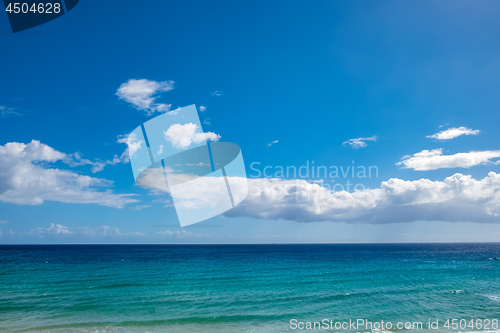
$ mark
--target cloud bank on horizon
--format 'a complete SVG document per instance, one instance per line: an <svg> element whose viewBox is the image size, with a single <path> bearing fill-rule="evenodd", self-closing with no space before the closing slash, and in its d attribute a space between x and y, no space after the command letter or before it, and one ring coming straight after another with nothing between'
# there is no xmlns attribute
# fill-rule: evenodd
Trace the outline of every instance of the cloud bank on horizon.
<svg viewBox="0 0 500 333"><path fill-rule="evenodd" d="M388 223L422 221L475 222L500 222L500 174L491 171L486 178L477 180L468 175L457 173L440 181L432 181L428 179L420 179L413 182L395 178L382 182L379 188L359 190L353 192L341 191L331 191L317 184L298 179L249 179L249 193L246 200L234 209L226 213L227 217L247 216L262 219L281 219L302 222L314 222L323 221L353 223Z"/></svg>

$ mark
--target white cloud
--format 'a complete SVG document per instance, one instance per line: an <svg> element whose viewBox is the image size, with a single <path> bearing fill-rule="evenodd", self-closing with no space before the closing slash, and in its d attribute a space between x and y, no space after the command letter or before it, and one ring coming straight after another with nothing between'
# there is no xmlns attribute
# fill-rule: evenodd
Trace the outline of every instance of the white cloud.
<svg viewBox="0 0 500 333"><path fill-rule="evenodd" d="M122 232L119 228L110 226L100 226L98 227L79 227L71 229L76 233L85 235L93 237L117 237L146 236L146 234L138 232Z"/></svg>
<svg viewBox="0 0 500 333"><path fill-rule="evenodd" d="M72 167L87 165L91 165L91 172L96 173L104 170L107 165L116 165L120 163L129 163L129 157L126 149L121 156L115 155L112 160L103 160L97 159L93 161L83 158L78 152L73 154L69 154L65 156L65 157L62 161Z"/></svg>
<svg viewBox="0 0 500 333"><path fill-rule="evenodd" d="M161 113L170 111L171 104L156 103L156 99L158 98L158 94L162 92L166 92L174 89L174 81L165 81L161 82L144 79L129 79L128 81L120 85L116 93L119 98L135 106L137 109L145 111L149 116L157 112L161 112Z"/></svg>
<svg viewBox="0 0 500 333"><path fill-rule="evenodd" d="M408 155L403 157L402 161L395 164L397 165L401 165L405 168L413 169L419 171L434 170L444 168L467 168L478 165L487 163L491 160L500 157L500 150L490 151L473 151L465 153L459 153L452 155L443 155L443 148L430 150L424 150L413 155Z"/></svg>
<svg viewBox="0 0 500 333"><path fill-rule="evenodd" d="M0 220L0 224L5 224L10 222L6 220Z"/></svg>
<svg viewBox="0 0 500 333"><path fill-rule="evenodd" d="M151 205L139 205L132 208L134 210L140 210L151 207Z"/></svg>
<svg viewBox="0 0 500 333"><path fill-rule="evenodd" d="M179 124L174 124L170 126L168 130L164 132L165 140L171 142L173 147L179 149L186 149L193 143L200 143L206 140L211 141L217 141L220 139L220 135L210 132L202 133L197 130L201 129L196 124L188 123L183 125Z"/></svg>
<svg viewBox="0 0 500 333"><path fill-rule="evenodd" d="M212 92L211 95L217 97L219 97L223 95L222 91L216 90Z"/></svg>
<svg viewBox="0 0 500 333"><path fill-rule="evenodd" d="M157 154L158 156L162 154L163 152L164 146L162 145L161 144L157 152Z"/></svg>
<svg viewBox="0 0 500 333"><path fill-rule="evenodd" d="M179 107L175 109L168 112L167 114L171 116L177 115L178 113L182 108L183 107Z"/></svg>
<svg viewBox="0 0 500 333"><path fill-rule="evenodd" d="M31 229L30 234L46 235L68 235L74 233L72 232L71 232L67 226L65 226L58 224L51 223L49 227L45 228L40 227L35 229Z"/></svg>
<svg viewBox="0 0 500 333"><path fill-rule="evenodd" d="M381 183L380 188L360 190L354 192L340 191L334 192L318 185L302 180L268 179L249 179L249 192L247 197L240 205L226 213L227 216L246 216L264 219L283 219L304 222L324 221L354 223L387 223L421 221L421 220L434 221L500 222L500 174L491 171L484 179L477 180L468 175L458 173L441 181L433 181L426 179L407 181L395 178Z"/></svg>
<svg viewBox="0 0 500 333"><path fill-rule="evenodd" d="M207 108L204 106L200 106L199 108L200 112L205 112Z"/></svg>
<svg viewBox="0 0 500 333"><path fill-rule="evenodd" d="M62 161L72 167L87 165L91 166L91 172L96 173L104 170L105 167L109 165L116 165L122 163L129 163L129 156L133 155L140 148L143 141L136 139L134 134L128 135L119 135L117 139L117 143L123 143L127 144L127 149L119 156L115 154L112 160L103 160L99 159L91 160L83 158L79 152L71 154L66 154Z"/></svg>
<svg viewBox="0 0 500 333"><path fill-rule="evenodd" d="M360 138L356 138L348 140L344 142L343 143L344 147L346 145L348 145L355 149L367 147L367 141L373 141L373 142L377 141L377 136L371 136L373 137Z"/></svg>
<svg viewBox="0 0 500 333"><path fill-rule="evenodd" d="M30 235L34 235L42 238L46 236L64 236L68 237L81 236L93 238L98 237L122 237L145 236L147 235L142 233L136 232L131 232L129 233L121 231L119 228L110 226L84 227L72 227L64 226L59 224L51 223L49 227L40 227L31 229L27 234Z"/></svg>
<svg viewBox="0 0 500 333"><path fill-rule="evenodd" d="M18 112L17 112L15 108L13 108L5 106L0 105L0 117L5 118L12 116L19 116L22 114Z"/></svg>
<svg viewBox="0 0 500 333"><path fill-rule="evenodd" d="M271 147L273 144L278 143L278 140L276 140L270 143L268 143L268 147Z"/></svg>
<svg viewBox="0 0 500 333"><path fill-rule="evenodd" d="M142 144L145 143L143 140L139 140L134 133L123 135L118 136L117 143L123 143L127 144L127 148L122 154L120 158L124 164L129 162L129 157L134 155L141 147Z"/></svg>
<svg viewBox="0 0 500 333"><path fill-rule="evenodd" d="M205 140L210 141L216 142L220 140L221 136L220 135L213 132L206 132L202 134L204 134Z"/></svg>
<svg viewBox="0 0 500 333"><path fill-rule="evenodd" d="M474 130L461 126L463 127L454 128L450 128L446 130L444 130L435 134L427 136L427 138L430 138L442 141L447 140L453 139L462 135L476 135L480 133L480 130Z"/></svg>
<svg viewBox="0 0 500 333"><path fill-rule="evenodd" d="M67 203L88 203L111 207L122 208L128 203L138 202L137 200L130 198L131 194L116 194L109 190L99 191L98 189L106 188L112 185L111 181L79 174L66 170L47 167L48 163L66 160L67 155L33 139L29 144L13 142L0 146L0 201L10 203L22 205L39 205L46 201L53 201Z"/></svg>
<svg viewBox="0 0 500 333"><path fill-rule="evenodd" d="M204 234L197 233L193 233L190 231L183 230L179 231L171 231L167 230L165 231L157 232L157 235L162 237L178 239L187 238L200 238L209 237L213 236L211 234L203 233Z"/></svg>

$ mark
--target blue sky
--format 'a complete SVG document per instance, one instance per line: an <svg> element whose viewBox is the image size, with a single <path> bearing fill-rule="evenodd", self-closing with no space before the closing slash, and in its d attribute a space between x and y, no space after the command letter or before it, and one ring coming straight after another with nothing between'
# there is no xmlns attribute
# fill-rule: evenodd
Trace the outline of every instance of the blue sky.
<svg viewBox="0 0 500 333"><path fill-rule="evenodd" d="M444 1L399 2L395 1L189 2L158 1L140 5L125 1L82 1L70 13L41 26L12 35L6 14L0 14L1 66L0 115L0 243L209 243L495 241L500 238L498 161L499 151L500 24L496 14L500 8L498 2ZM135 185L130 165L120 159L127 145L117 142L139 125L162 112L193 104L207 108L200 115L204 131L219 134L222 140L240 145L254 193L241 206L225 215L182 229L167 195L156 195ZM284 179L273 181L257 178L250 166L302 166L309 162L326 166L377 166L378 177L359 179L334 179L340 185L350 180L363 185L365 192L349 195L327 193L313 185L317 178L305 177L294 187ZM170 90L157 88L149 97L155 100L147 107L132 103L116 92L131 80L172 86ZM298 189L313 196L300 204L279 196L268 196L263 204L258 198L266 188L288 192ZM102 171L92 172L99 163L106 164ZM322 182L332 185L330 178Z"/></svg>

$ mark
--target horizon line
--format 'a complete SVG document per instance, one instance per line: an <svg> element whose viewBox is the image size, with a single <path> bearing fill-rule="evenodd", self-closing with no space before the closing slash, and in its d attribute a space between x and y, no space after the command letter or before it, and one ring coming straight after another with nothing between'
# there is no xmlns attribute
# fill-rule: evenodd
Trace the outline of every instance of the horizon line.
<svg viewBox="0 0 500 333"><path fill-rule="evenodd" d="M0 243L0 246L35 246L66 245L73 245L77 246L86 245L107 245L114 246L118 245L122 246L127 245L170 245L179 246L177 245L186 246L235 246L242 245L240 246L257 245L401 245L416 244L414 245L423 244L500 244L500 241L464 241L462 242L446 241L440 242L334 242L330 243L324 242L296 243L5 243L7 244Z"/></svg>

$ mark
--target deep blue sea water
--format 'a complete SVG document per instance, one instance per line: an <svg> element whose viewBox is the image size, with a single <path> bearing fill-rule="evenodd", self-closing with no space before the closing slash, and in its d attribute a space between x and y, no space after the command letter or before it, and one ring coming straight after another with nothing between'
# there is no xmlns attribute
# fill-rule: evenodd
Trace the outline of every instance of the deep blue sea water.
<svg viewBox="0 0 500 333"><path fill-rule="evenodd" d="M0 332L293 332L290 321L295 319L297 323L318 322L325 319L340 323L360 319L372 322L423 322L423 329L381 329L377 331L408 332L444 332L445 319L474 320L473 325L454 331L469 332L500 332L491 322L488 329L480 328L477 320L500 320L500 244L459 244L319 245L60 245L0 246ZM371 332L369 328L345 329L322 330L332 332ZM425 329L429 320L439 320L438 330Z"/></svg>

